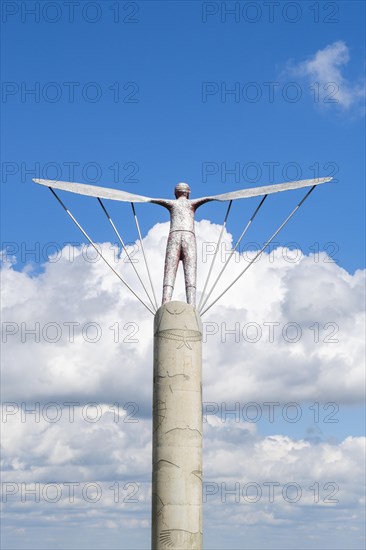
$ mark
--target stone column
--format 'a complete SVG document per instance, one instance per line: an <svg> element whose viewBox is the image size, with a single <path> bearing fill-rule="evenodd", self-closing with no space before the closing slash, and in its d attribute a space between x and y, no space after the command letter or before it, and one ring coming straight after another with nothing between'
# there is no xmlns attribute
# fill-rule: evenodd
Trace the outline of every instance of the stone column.
<svg viewBox="0 0 366 550"><path fill-rule="evenodd" d="M195 308L185 302L171 301L160 307L155 316L154 329L154 370L153 393L153 465L152 488L152 550L202 550L202 333L200 317Z"/></svg>

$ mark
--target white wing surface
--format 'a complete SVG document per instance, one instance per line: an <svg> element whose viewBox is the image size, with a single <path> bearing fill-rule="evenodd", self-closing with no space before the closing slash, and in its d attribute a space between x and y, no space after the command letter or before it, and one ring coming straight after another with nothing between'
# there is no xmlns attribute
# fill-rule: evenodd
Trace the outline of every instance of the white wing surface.
<svg viewBox="0 0 366 550"><path fill-rule="evenodd" d="M203 199L207 199L221 201L226 201L239 199L265 195L290 190L306 187L317 185L330 181L334 178L331 177L324 178L301 180L292 182L288 182L272 185L252 188L234 191L223 194L206 197L202 197L202 199L194 199L195 201L199 201Z"/></svg>
<svg viewBox="0 0 366 550"><path fill-rule="evenodd" d="M34 182L45 186L78 194L102 198L127 202L151 202L152 198L126 192L121 190L97 186L78 183L41 179L33 179Z"/></svg>

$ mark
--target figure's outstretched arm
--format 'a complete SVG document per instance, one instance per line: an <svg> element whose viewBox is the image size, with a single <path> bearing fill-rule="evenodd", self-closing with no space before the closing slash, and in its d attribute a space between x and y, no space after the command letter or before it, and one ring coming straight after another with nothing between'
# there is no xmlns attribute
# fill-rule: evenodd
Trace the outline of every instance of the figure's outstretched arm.
<svg viewBox="0 0 366 550"><path fill-rule="evenodd" d="M258 187L240 190L218 195L196 199L192 201L197 207L206 202L211 200L224 201L246 198L271 194L283 191L318 185L332 180L332 177L302 180L292 182L288 182L267 186Z"/></svg>
<svg viewBox="0 0 366 550"><path fill-rule="evenodd" d="M206 203L212 201L217 200L213 197L204 197L200 198L191 200L191 202L193 205L195 209L196 209Z"/></svg>
<svg viewBox="0 0 366 550"><path fill-rule="evenodd" d="M152 202L168 207L164 204L170 202L163 199L155 199L135 194L129 193L125 191L109 188L91 185L77 183L52 180L38 179L33 179L33 181L41 185L71 192L78 194L86 195L106 199L128 202Z"/></svg>
<svg viewBox="0 0 366 550"><path fill-rule="evenodd" d="M173 201L168 199L155 199L153 198L148 201L151 203L160 205L168 209L170 209L171 205Z"/></svg>

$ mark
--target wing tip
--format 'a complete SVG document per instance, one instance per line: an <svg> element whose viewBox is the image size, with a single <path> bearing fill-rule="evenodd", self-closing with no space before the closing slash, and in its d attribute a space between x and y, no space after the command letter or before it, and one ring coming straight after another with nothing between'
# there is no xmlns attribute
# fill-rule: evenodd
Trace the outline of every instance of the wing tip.
<svg viewBox="0 0 366 550"><path fill-rule="evenodd" d="M326 177L322 178L317 178L313 181L317 183L315 184L321 183L325 183L330 181L333 180L333 177Z"/></svg>
<svg viewBox="0 0 366 550"><path fill-rule="evenodd" d="M38 184L45 185L47 185L47 182L51 180L40 179L38 178L33 178L32 181Z"/></svg>
<svg viewBox="0 0 366 550"><path fill-rule="evenodd" d="M38 184L43 185L49 187L50 185L51 184L55 184L59 182L59 180L50 180L46 179L32 178L32 181Z"/></svg>

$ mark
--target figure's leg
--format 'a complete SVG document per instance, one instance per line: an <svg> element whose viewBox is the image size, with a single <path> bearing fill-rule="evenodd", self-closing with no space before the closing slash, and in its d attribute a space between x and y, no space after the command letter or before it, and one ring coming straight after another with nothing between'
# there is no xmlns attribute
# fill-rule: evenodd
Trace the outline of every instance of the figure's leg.
<svg viewBox="0 0 366 550"><path fill-rule="evenodd" d="M169 234L166 251L164 272L163 289L162 304L171 301L176 277L177 270L180 258L181 240L181 235L179 231L175 231Z"/></svg>
<svg viewBox="0 0 366 550"><path fill-rule="evenodd" d="M182 239L182 256L185 280L186 293L187 303L195 307L196 305L196 289L197 267L196 236L190 232L184 232Z"/></svg>

